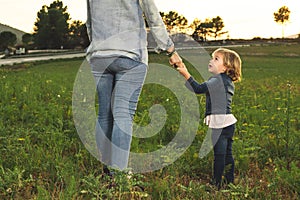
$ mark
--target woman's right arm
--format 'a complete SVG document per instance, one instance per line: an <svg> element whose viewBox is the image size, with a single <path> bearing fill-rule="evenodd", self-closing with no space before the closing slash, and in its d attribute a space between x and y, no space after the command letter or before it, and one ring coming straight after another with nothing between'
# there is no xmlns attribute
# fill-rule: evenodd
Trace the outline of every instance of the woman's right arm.
<svg viewBox="0 0 300 200"><path fill-rule="evenodd" d="M163 51L172 51L174 47L174 44L169 35L164 24L162 19L156 6L153 0L141 0L139 1L144 13L151 32L157 44L157 49Z"/></svg>
<svg viewBox="0 0 300 200"><path fill-rule="evenodd" d="M169 63L172 65L180 65L182 62L180 55L176 52L174 44L169 35L166 28L164 23L156 6L153 0L139 0L140 4L143 11L151 32L157 44L156 50L159 51L157 52L163 51L170 55L169 56Z"/></svg>

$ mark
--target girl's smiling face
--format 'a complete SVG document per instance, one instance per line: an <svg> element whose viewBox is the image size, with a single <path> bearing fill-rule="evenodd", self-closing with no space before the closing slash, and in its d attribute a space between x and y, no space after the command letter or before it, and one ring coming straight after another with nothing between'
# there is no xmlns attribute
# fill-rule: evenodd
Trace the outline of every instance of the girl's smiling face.
<svg viewBox="0 0 300 200"><path fill-rule="evenodd" d="M219 53L215 53L210 61L208 67L208 71L213 74L215 75L217 74L224 73L226 71L226 67L224 66L223 59L223 55Z"/></svg>

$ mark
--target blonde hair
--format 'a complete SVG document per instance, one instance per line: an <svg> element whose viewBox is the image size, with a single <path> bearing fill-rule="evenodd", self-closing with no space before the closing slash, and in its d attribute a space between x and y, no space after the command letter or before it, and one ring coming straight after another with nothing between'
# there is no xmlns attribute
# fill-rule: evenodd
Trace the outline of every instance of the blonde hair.
<svg viewBox="0 0 300 200"><path fill-rule="evenodd" d="M241 81L242 75L241 69L242 63L242 62L239 55L234 51L229 49L223 48L219 48L213 52L212 55L214 56L215 53L219 53L223 55L223 61L224 65L226 68L225 73L231 78L233 82L237 82Z"/></svg>

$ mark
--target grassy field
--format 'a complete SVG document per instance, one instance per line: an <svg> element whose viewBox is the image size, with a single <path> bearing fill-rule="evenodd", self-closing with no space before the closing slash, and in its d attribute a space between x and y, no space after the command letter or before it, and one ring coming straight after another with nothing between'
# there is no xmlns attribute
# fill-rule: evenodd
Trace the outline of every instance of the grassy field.
<svg viewBox="0 0 300 200"><path fill-rule="evenodd" d="M198 157L201 144L208 128L200 124L194 141L185 153L171 165L157 171L140 174L133 174L130 180L120 172L116 174L113 187L109 187L113 182L102 175L102 164L85 149L75 129L72 112L72 99L73 83L83 59L63 60L22 64L0 68L0 118L0 199L154 199L287 199L298 199L300 188L300 125L299 121L300 111L300 44L282 46L253 46L232 48L241 54L243 62L243 81L236 84L236 94L233 101L233 113L238 119L233 148L236 165L236 183L218 192L207 184L211 178L213 157L212 152L202 159ZM153 86L146 86L142 92L135 120L138 123L147 123L148 110L154 103L163 105L167 111L169 116L164 127L157 136L147 139L133 139L132 151L145 152L157 149L171 140L178 128L178 106L174 97L162 88ZM167 64L167 57L150 54L150 62ZM205 99L199 95L200 113L204 113ZM197 79L201 82L201 77L189 66ZM208 49L209 53L214 49Z"/></svg>

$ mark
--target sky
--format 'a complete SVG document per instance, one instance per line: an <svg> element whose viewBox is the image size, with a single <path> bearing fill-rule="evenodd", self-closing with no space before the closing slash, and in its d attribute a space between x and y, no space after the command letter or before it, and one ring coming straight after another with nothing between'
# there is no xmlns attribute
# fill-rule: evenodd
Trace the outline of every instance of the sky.
<svg viewBox="0 0 300 200"><path fill-rule="evenodd" d="M274 38L282 36L282 26L278 24L274 21L273 13L278 11L279 8L285 5L291 10L290 18L290 22L284 26L284 35L287 36L298 34L300 33L300 11L299 0L253 0L249 1L237 0L215 0L211 1L197 0L154 0L157 6L159 11L166 12L171 11L175 11L187 18L190 24L196 17L202 21L203 21L207 18L221 17L225 26L223 30L228 32L228 37L234 39L251 39L255 37L269 38L272 37ZM32 33L37 14L44 4L48 6L55 0L0 0L0 23L16 28L29 33ZM74 20L80 20L84 22L86 21L86 0L62 0L64 5L68 7L68 11L73 21Z"/></svg>

